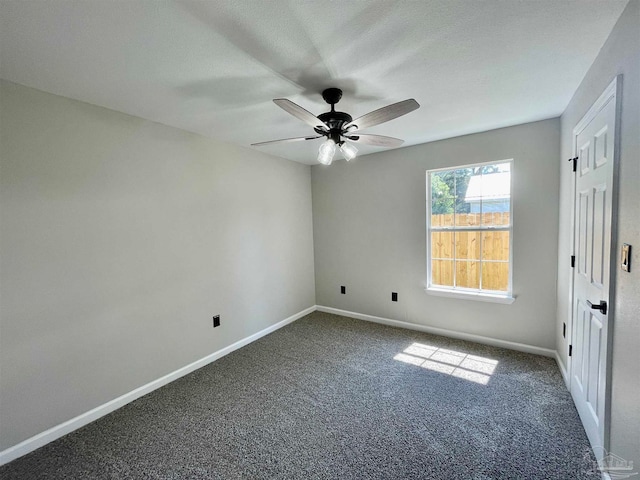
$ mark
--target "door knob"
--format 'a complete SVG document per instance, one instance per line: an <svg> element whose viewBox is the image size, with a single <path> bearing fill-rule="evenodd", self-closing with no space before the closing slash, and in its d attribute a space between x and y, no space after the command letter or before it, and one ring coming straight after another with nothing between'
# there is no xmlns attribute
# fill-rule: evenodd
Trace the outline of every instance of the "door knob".
<svg viewBox="0 0 640 480"><path fill-rule="evenodd" d="M606 301L602 301L601 300L599 304L593 304L589 301L587 299L587 302L586 302L591 309L599 310L602 314L606 314L607 312L607 303Z"/></svg>

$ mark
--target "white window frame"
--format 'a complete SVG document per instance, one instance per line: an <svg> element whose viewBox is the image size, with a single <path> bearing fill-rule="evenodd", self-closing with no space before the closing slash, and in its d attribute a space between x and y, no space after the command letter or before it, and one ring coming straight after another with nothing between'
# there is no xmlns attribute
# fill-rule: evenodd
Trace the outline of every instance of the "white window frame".
<svg viewBox="0 0 640 480"><path fill-rule="evenodd" d="M426 170L426 198L427 210L426 227L427 277L426 281L427 287L424 291L431 295L498 303L510 304L516 301L512 291L513 284L513 175L514 163L513 159L506 159L470 164ZM498 226L484 227L480 226L460 227L453 226L432 228L431 223L432 202L431 181L431 174L446 171L450 171L467 168L472 168L498 164L510 163L511 178L510 187L509 217L510 222L508 227ZM509 274L507 291L498 291L457 287L449 287L432 284L431 245L431 232L436 231L509 231ZM454 245L454 271L454 279L456 274L455 261L455 243ZM480 286L482 281L482 270L480 270ZM480 259L480 269L483 263ZM482 244L479 249L482 253Z"/></svg>

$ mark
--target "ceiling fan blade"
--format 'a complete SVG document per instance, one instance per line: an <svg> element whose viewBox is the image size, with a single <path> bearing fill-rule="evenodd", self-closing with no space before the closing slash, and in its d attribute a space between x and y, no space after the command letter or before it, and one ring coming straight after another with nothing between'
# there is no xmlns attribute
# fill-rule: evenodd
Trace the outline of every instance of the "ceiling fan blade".
<svg viewBox="0 0 640 480"><path fill-rule="evenodd" d="M330 129L324 122L302 107L287 99L274 99L273 102L284 110L313 127L326 131Z"/></svg>
<svg viewBox="0 0 640 480"><path fill-rule="evenodd" d="M382 147L397 147L401 146L404 142L404 140L392 137L384 136L380 135L366 134L355 134L352 136L344 136L349 140L358 143Z"/></svg>
<svg viewBox="0 0 640 480"><path fill-rule="evenodd" d="M261 146L270 144L295 142L298 141L311 140L324 137L323 135L318 135L316 136L298 137L283 139L268 141L251 144L251 146Z"/></svg>
<svg viewBox="0 0 640 480"><path fill-rule="evenodd" d="M409 99L397 103L386 106L366 114L345 125L343 129L348 129L354 126L357 128L352 131L365 129L391 120L411 112L421 107L415 99Z"/></svg>

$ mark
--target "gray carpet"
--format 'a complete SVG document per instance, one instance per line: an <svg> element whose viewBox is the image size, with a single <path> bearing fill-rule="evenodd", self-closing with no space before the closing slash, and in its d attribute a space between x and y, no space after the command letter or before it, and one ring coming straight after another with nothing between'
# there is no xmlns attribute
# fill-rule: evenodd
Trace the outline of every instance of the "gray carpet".
<svg viewBox="0 0 640 480"><path fill-rule="evenodd" d="M1 468L1 479L177 479L190 478L219 479L563 479L598 478L593 470L594 460L574 406L552 359L315 312L272 334L154 392L93 423Z"/></svg>

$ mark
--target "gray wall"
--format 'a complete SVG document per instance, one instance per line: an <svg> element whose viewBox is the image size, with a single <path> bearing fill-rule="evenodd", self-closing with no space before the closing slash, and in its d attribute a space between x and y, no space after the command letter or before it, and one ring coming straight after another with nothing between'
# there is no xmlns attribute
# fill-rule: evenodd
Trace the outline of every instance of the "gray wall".
<svg viewBox="0 0 640 480"><path fill-rule="evenodd" d="M311 208L310 168L94 106L4 82L0 85L1 156L0 185L1 199L1 345L0 450L87 411L315 304ZM213 330L211 315L222 314L222 327Z"/></svg>
<svg viewBox="0 0 640 480"><path fill-rule="evenodd" d="M640 338L640 81L640 1L631 0L561 118L562 136L562 159L572 156L572 130L616 75L623 73L620 159L619 204L616 256L619 260L621 243L633 244L632 270L629 274L617 270L613 332L613 358L611 440L610 450L616 454L633 461L636 467L640 466L640 349L638 345ZM567 320L569 309L569 270L563 260L571 254L571 189L572 175L569 169L563 167L561 174L559 249L560 259L558 273L557 349L565 366L568 342L561 337L561 324Z"/></svg>
<svg viewBox="0 0 640 480"><path fill-rule="evenodd" d="M325 306L547 348L555 348L555 288L557 264L559 137L559 119L552 119L362 157L348 163L340 160L329 167L318 165L312 167L313 210L317 304ZM426 277L426 226L425 173L428 169L500 160L513 158L514 252L513 292L518 297L512 305L497 304L432 296L425 293ZM399 302L391 302L391 291L399 292ZM347 286L347 295L340 295L340 285Z"/></svg>

